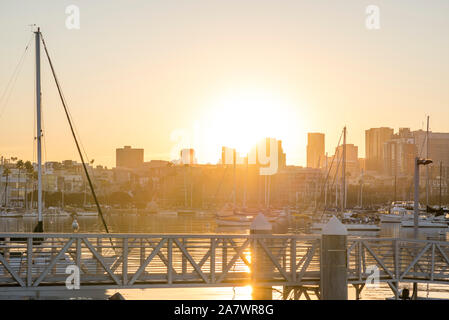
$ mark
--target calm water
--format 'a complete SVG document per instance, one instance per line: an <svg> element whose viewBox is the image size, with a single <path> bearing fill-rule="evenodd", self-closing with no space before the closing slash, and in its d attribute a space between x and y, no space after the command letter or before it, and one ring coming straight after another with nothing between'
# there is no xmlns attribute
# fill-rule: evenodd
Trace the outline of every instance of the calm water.
<svg viewBox="0 0 449 320"><path fill-rule="evenodd" d="M217 227L214 215L206 213L198 213L192 216L178 216L174 214L166 213L139 215L131 211L126 213L114 214L109 214L105 216L110 232L119 233L240 233L248 233L248 230L236 228L221 229ZM145 289L119 290L126 299L190 299L194 300L209 299L221 299L232 300L251 299L251 286L246 287L226 288L164 289ZM36 218L0 218L0 232L31 232L36 224ZM72 232L72 217L45 217L44 222L44 231L49 232ZM363 236L376 237L400 237L404 238L413 237L413 230L401 228L398 224L383 224L380 233L367 233ZM420 285L420 296L429 297L449 298L449 286L439 285ZM100 218L85 217L77 219L80 227L78 232L104 232ZM365 288L362 293L362 299L384 299L393 295L387 284L381 284L380 288ZM419 238L449 241L448 233L440 234L438 230L420 231ZM115 289L97 292L88 298L103 299L115 293ZM355 299L355 291L350 286L349 291L349 299ZM281 298L281 294L274 289L273 298L277 299ZM400 287L407 287L411 288L408 284L404 284ZM53 298L62 296L58 294L53 296L49 295Z"/></svg>

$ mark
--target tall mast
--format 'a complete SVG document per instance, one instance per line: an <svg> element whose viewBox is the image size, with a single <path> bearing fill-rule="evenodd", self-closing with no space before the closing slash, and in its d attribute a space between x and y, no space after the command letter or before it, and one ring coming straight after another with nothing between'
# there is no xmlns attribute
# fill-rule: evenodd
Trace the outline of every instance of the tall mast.
<svg viewBox="0 0 449 320"><path fill-rule="evenodd" d="M248 156L247 154L246 160L246 164L245 181L244 189L243 204L243 208L247 209L246 208L247 197L247 193L248 175Z"/></svg>
<svg viewBox="0 0 449 320"><path fill-rule="evenodd" d="M40 63L40 28L37 28L37 31L35 31L35 43L36 83L36 91L37 121L37 132L36 136L37 142L37 150L38 172L38 223L34 231L37 232L43 232L42 205L42 153L41 140L42 136L41 121L41 86Z"/></svg>
<svg viewBox="0 0 449 320"><path fill-rule="evenodd" d="M426 166L426 208L429 204L429 166ZM429 159L429 116L427 116L427 121L426 140L426 159Z"/></svg>
<svg viewBox="0 0 449 320"><path fill-rule="evenodd" d="M345 209L346 205L346 181L345 177L346 173L346 125L343 130L343 146L342 165L342 191L341 189L342 195L341 204L341 208L342 214Z"/></svg>
<svg viewBox="0 0 449 320"><path fill-rule="evenodd" d="M327 207L327 199L328 183L326 178L324 186L324 206ZM326 153L325 158L325 172L327 176L328 172L327 174L328 169L328 153Z"/></svg>
<svg viewBox="0 0 449 320"><path fill-rule="evenodd" d="M440 202L439 200L440 207L439 207L441 210L441 181L443 174L443 161L440 160Z"/></svg>
<svg viewBox="0 0 449 320"><path fill-rule="evenodd" d="M233 210L236 210L236 150L234 147L233 152Z"/></svg>
<svg viewBox="0 0 449 320"><path fill-rule="evenodd" d="M339 167L340 163L340 157L338 147L336 151L337 164L335 174L335 178L338 182ZM338 189L339 184L337 182L335 185L335 207L338 208Z"/></svg>
<svg viewBox="0 0 449 320"><path fill-rule="evenodd" d="M361 172L360 187L360 208L363 209L363 181L364 175L364 171L362 168Z"/></svg>

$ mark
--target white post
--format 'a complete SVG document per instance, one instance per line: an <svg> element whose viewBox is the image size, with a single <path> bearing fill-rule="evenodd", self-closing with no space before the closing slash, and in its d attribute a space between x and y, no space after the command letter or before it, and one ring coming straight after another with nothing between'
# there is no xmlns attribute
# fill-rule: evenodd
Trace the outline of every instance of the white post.
<svg viewBox="0 0 449 320"><path fill-rule="evenodd" d="M252 296L254 300L272 300L272 286L264 286L258 285L259 282L264 280L264 274L269 272L271 269L269 260L262 247L258 243L258 241L263 241L263 239L256 239L252 241L251 252L251 273L253 286ZM250 226L250 234L272 234L272 226L261 212L253 221Z"/></svg>
<svg viewBox="0 0 449 320"><path fill-rule="evenodd" d="M322 229L321 248L320 271L321 275L320 279L321 297L322 300L348 300L347 275L347 229L334 215Z"/></svg>

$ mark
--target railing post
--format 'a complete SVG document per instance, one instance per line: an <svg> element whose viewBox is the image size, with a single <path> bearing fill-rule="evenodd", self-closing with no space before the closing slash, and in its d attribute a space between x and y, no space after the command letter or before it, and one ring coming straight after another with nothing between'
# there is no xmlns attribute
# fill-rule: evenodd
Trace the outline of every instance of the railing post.
<svg viewBox="0 0 449 320"><path fill-rule="evenodd" d="M187 260L184 254L182 254L182 274L185 275L186 275L187 271ZM182 238L182 244L186 249L186 242L187 242L185 238Z"/></svg>
<svg viewBox="0 0 449 320"><path fill-rule="evenodd" d="M102 239L104 238L98 237L97 240L97 251L100 256L102 255ZM102 268L102 267L101 263L97 260L96 265L97 263L97 273L103 273Z"/></svg>
<svg viewBox="0 0 449 320"><path fill-rule="evenodd" d="M5 239L5 244L4 257L6 261L9 261L10 253L10 239L11 238L7 237Z"/></svg>
<svg viewBox="0 0 449 320"><path fill-rule="evenodd" d="M347 229L334 215L322 230L321 245L321 258L320 263L321 281L320 279L321 297L322 300L348 300L347 259Z"/></svg>
<svg viewBox="0 0 449 320"><path fill-rule="evenodd" d="M56 247L55 238L52 238L51 243L51 260L53 260L53 259L56 255L56 250L55 245ZM56 274L56 263L55 265L52 269L53 274Z"/></svg>
<svg viewBox="0 0 449 320"><path fill-rule="evenodd" d="M31 287L32 285L32 258L33 244L33 240L32 236L28 236L27 241L27 287Z"/></svg>
<svg viewBox="0 0 449 320"><path fill-rule="evenodd" d="M168 262L167 271L167 278L168 284L172 284L173 280L173 272L172 274L173 266L173 239L171 238L168 239L167 250L167 258Z"/></svg>
<svg viewBox="0 0 449 320"><path fill-rule="evenodd" d="M128 283L128 238L123 238L123 250L122 257L123 259L122 264L122 282L124 286Z"/></svg>
<svg viewBox="0 0 449 320"><path fill-rule="evenodd" d="M292 282L296 282L296 243L296 239L293 235L290 242L290 264L291 276Z"/></svg>
<svg viewBox="0 0 449 320"><path fill-rule="evenodd" d="M222 273L223 275L226 271L227 263L227 245L224 238L221 239L222 249Z"/></svg>
<svg viewBox="0 0 449 320"><path fill-rule="evenodd" d="M146 251L144 243L144 239L142 237L140 240L140 265L143 265L145 260L145 251Z"/></svg>
<svg viewBox="0 0 449 320"><path fill-rule="evenodd" d="M77 238L76 245L76 263L77 267L81 270L81 263L82 251L81 242L81 238Z"/></svg>
<svg viewBox="0 0 449 320"><path fill-rule="evenodd" d="M257 238L252 241L251 256L251 272L253 285L252 296L253 300L272 300L272 286L263 286L259 284L263 275L268 269L268 261L267 256L264 252L262 247L258 243L259 241L263 241L263 239L257 239ZM250 227L250 234L255 235L268 234L272 234L272 227L271 225L263 214L259 214L252 223Z"/></svg>
<svg viewBox="0 0 449 320"><path fill-rule="evenodd" d="M435 245L433 242L431 249L432 249L431 254L431 265L430 276L429 280L432 281L434 280L435 264Z"/></svg>
<svg viewBox="0 0 449 320"><path fill-rule="evenodd" d="M216 246L216 241L214 237L213 237L210 239L211 243L211 248L210 263L210 267L211 283L215 283L216 279L215 278L215 270Z"/></svg>
<svg viewBox="0 0 449 320"><path fill-rule="evenodd" d="M399 241L396 239L393 244L394 246L394 257L395 261L394 266L395 266L395 270L396 286L397 290L395 290L395 299L398 300L399 298L398 292L399 288L400 267L400 254Z"/></svg>

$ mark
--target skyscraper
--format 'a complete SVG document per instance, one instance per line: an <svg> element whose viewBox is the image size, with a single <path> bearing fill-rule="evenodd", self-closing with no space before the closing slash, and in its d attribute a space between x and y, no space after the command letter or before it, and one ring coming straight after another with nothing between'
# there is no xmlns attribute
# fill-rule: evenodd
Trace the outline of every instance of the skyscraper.
<svg viewBox="0 0 449 320"><path fill-rule="evenodd" d="M143 165L144 157L144 149L139 149L131 148L131 146L126 146L123 148L117 148L116 151L116 167L129 168L137 168L142 166Z"/></svg>
<svg viewBox="0 0 449 320"><path fill-rule="evenodd" d="M359 176L360 174L360 166L358 156L358 147L353 144L346 144L346 173L349 177L354 178ZM343 145L341 145L337 147L336 148L335 154L337 154L339 158L341 158L343 153ZM335 166L338 166L337 162L337 158L335 158ZM341 167L338 169L341 170Z"/></svg>
<svg viewBox="0 0 449 320"><path fill-rule="evenodd" d="M434 163L438 163L442 161L443 166L448 167L449 165L449 133L434 132L430 131L429 134L429 153L428 157L434 161ZM427 152L426 131L421 130L417 130L412 132L415 139L415 143L417 148L417 152L418 156L423 157L427 157Z"/></svg>
<svg viewBox="0 0 449 320"><path fill-rule="evenodd" d="M415 140L409 128L400 128L398 133L393 135L392 139L384 144L384 173L391 176L402 176L406 175L411 176L414 174L414 160L417 153L417 149L415 144Z"/></svg>
<svg viewBox="0 0 449 320"><path fill-rule="evenodd" d="M365 131L365 152L366 170L371 171L376 171L380 173L383 171L384 165L384 144L388 141L393 137L394 131L392 128L384 127L379 128L372 128Z"/></svg>
<svg viewBox="0 0 449 320"><path fill-rule="evenodd" d="M322 133L308 133L307 156L307 167L314 168L318 168L323 166L325 161L325 135Z"/></svg>
<svg viewBox="0 0 449 320"><path fill-rule="evenodd" d="M188 148L190 149L182 149L180 152L180 164L189 165L195 164L196 162L194 149Z"/></svg>

